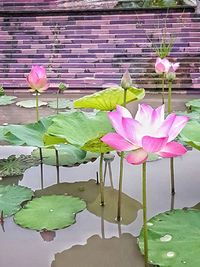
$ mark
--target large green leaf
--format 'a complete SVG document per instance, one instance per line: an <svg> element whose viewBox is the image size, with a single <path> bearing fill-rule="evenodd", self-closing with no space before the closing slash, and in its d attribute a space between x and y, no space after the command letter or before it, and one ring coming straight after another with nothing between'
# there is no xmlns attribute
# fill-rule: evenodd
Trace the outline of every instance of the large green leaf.
<svg viewBox="0 0 200 267"><path fill-rule="evenodd" d="M59 166L66 166L68 167L77 166L83 163L86 163L90 161L94 161L99 155L100 154L94 153L86 152L81 149L74 146L70 144L64 145L65 144L57 146L56 147L56 148L58 152L58 162ZM49 165L53 165L53 166L57 165L55 149L49 148L42 148L43 163ZM32 153L33 156L39 159L40 158L40 154L39 149L35 149Z"/></svg>
<svg viewBox="0 0 200 267"><path fill-rule="evenodd" d="M189 210L175 210L168 212L163 213L156 216L149 220L148 225L148 234L149 256L149 261L154 264L164 267L179 267L183 266L194 267L200 266L200 223L200 212L197 210L191 209ZM143 254L144 252L143 231L142 230L139 239L139 246Z"/></svg>
<svg viewBox="0 0 200 267"><path fill-rule="evenodd" d="M91 113L86 113L79 111L75 111L73 112L69 112L65 114L59 114L53 121L52 125L48 129L47 134L63 138L68 142L72 144L77 145L81 147L91 140L93 140L102 136L109 132L113 131L112 127L108 119L106 112L98 112L97 114Z"/></svg>
<svg viewBox="0 0 200 267"><path fill-rule="evenodd" d="M23 101L17 102L16 105L20 107L27 108L36 108L36 100L25 100ZM39 108L41 106L46 106L47 104L47 102L44 102L39 100L38 103Z"/></svg>
<svg viewBox="0 0 200 267"><path fill-rule="evenodd" d="M21 209L21 204L25 201L29 200L33 197L33 193L31 189L25 187L13 185L11 186L12 185L3 186L5 185L0 185L0 211L3 211L3 216L6 217L10 216L14 214L19 210Z"/></svg>
<svg viewBox="0 0 200 267"><path fill-rule="evenodd" d="M70 196L59 196L54 195L50 196L44 196L40 198L36 198L26 204L22 210L15 214L14 219L15 222L22 227L40 231L45 230L52 230L61 229L71 225L76 222L75 221L76 212L77 213L85 209L86 205L84 201L78 198Z"/></svg>
<svg viewBox="0 0 200 267"><path fill-rule="evenodd" d="M120 87L117 87L113 88L109 88L93 94L88 96L85 96L79 99L74 101L74 107L77 108L91 108L99 110L110 111L115 109L117 104L118 105L122 105L124 101L124 89ZM137 100L141 100L144 97L145 93L144 89L130 88L127 91L127 95L126 99L127 103Z"/></svg>
<svg viewBox="0 0 200 267"><path fill-rule="evenodd" d="M41 119L40 122L23 125L14 125L12 124L4 127L6 132L4 135L4 140L5 140L11 144L16 145L20 145L33 146L40 147L44 146L43 137L47 129L50 125L53 117L49 116L51 117L46 117Z"/></svg>
<svg viewBox="0 0 200 267"><path fill-rule="evenodd" d="M12 155L5 159L0 159L0 176L2 177L11 176L15 176L22 175L27 169L31 167L36 166L40 163L40 160L33 157L29 155L21 155L18 157L14 156L16 155Z"/></svg>
<svg viewBox="0 0 200 267"><path fill-rule="evenodd" d="M191 100L189 101L185 104L188 109L192 111L195 111L200 112L200 99L193 99L195 100Z"/></svg>
<svg viewBox="0 0 200 267"><path fill-rule="evenodd" d="M4 105L8 105L14 103L15 102L17 97L13 96L12 96L2 95L4 96L0 96L0 106Z"/></svg>
<svg viewBox="0 0 200 267"><path fill-rule="evenodd" d="M180 135L181 140L193 147L199 150L200 150L200 123L196 121L189 121L181 132Z"/></svg>

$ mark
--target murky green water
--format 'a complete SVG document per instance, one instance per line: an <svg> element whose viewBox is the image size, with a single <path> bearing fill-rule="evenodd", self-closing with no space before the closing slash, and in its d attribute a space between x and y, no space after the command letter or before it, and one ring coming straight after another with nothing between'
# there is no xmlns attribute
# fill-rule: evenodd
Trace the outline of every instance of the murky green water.
<svg viewBox="0 0 200 267"><path fill-rule="evenodd" d="M4 225L5 233L0 228L0 267L95 267L144 267L143 259L138 250L136 242L136 238L140 231L142 224L142 211L138 202L141 202L141 166L131 166L125 162L125 170L123 188L124 193L137 201L130 202L137 206L138 212L137 214L133 208L133 215L129 211L130 220L136 219L128 225L120 225L116 223L112 223L113 218L108 218L110 213L106 211L101 213L94 207L77 214L77 223L68 228L54 232L41 233L34 231L21 228L13 223L13 218L6 219ZM188 152L184 157L175 159L176 189L176 194L173 202L170 193L169 161L168 159L149 162L147 166L148 210L148 216L149 218L161 212L168 210L173 206L176 208L191 207L200 202L200 189L199 162L200 154L195 150ZM81 194L85 195L91 200L96 197L95 181L86 182L90 179L96 179L96 172L98 169L98 159L97 161L76 167L70 168L60 167L60 183L70 183L71 188L68 193L75 190ZM45 188L54 185L58 182L57 176L56 167L43 165L43 181L41 181L41 171L40 166L31 168L26 171L23 178L9 180L12 182L16 182L20 185L26 186L41 192L41 184ZM0 148L1 153L0 157L3 158L13 154L30 154L33 148L15 147L10 147L4 146ZM118 182L119 161L117 155L115 160L112 164L113 178L114 187L117 188ZM75 187L73 182L80 182L84 182ZM107 176L106 185L110 187L110 182ZM110 204L110 199L106 197L105 201ZM9 182L7 178L0 183Z"/></svg>

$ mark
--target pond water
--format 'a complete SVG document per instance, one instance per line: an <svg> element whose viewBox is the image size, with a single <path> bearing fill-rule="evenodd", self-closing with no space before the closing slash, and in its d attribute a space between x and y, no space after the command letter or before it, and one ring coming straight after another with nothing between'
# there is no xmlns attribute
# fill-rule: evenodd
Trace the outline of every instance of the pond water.
<svg viewBox="0 0 200 267"><path fill-rule="evenodd" d="M142 226L142 212L140 203L142 195L141 178L141 166L131 166L125 162L125 168L123 186L123 192L135 200L131 203L137 208L129 213L133 221L129 225L118 224L110 219L103 211L95 215L96 210L87 209L77 215L75 224L65 229L52 232L39 232L21 228L14 223L12 217L5 219L4 230L0 228L0 267L7 267L15 266L20 267L98 267L143 267L144 263L137 246L137 237ZM199 155L198 151L192 150L182 157L175 159L175 177L176 193L174 198L171 197L170 188L169 159L164 159L147 163L147 176L148 218L172 208L178 208L191 207L200 202ZM23 178L14 181L20 185L29 187L35 190L42 190L41 185L45 188L56 184L58 180L56 167L43 165L43 181L41 181L41 170L40 166L30 168L24 174ZM59 167L59 183L66 182L72 184L75 182L86 181L81 186L87 189L88 180L92 179L96 180L96 173L98 169L98 159L95 162L81 165L77 167L70 168L64 167ZM19 147L1 146L1 158L5 158L12 154L18 155L23 154L30 154L33 148ZM119 159L116 154L115 159L111 164L113 176L113 183L115 188L118 188ZM89 181L92 183L91 190L87 190L88 198L95 197L94 187L98 187L94 181ZM9 183L9 177L0 182L0 184ZM106 178L106 186L110 186L110 181L108 175ZM110 201L105 198L105 203Z"/></svg>

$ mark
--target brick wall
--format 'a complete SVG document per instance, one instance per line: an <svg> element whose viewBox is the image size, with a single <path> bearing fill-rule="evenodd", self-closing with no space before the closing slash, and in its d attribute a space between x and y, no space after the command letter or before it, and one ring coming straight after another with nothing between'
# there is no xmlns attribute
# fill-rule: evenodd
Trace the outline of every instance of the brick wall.
<svg viewBox="0 0 200 267"><path fill-rule="evenodd" d="M119 83L122 75L128 68L136 84L147 89L154 90L161 87L159 77L156 76L154 70L154 64L156 56L148 40L148 36L155 44L159 42L161 30L166 25L168 33L176 36L176 42L170 56L176 61L180 62L180 68L178 71L177 78L174 88L178 90L196 90L200 89L200 15L194 13L190 10L181 11L175 9L168 13L164 10L159 12L155 10L150 12L142 11L117 12L113 13L100 12L83 14L63 14L52 16L26 15L6 16L0 17L0 83L7 89L24 89L27 87L25 77L33 64L39 64L46 67L48 75L52 88L56 88L60 82L64 82L70 85L70 89L98 89L105 88L108 83Z"/></svg>

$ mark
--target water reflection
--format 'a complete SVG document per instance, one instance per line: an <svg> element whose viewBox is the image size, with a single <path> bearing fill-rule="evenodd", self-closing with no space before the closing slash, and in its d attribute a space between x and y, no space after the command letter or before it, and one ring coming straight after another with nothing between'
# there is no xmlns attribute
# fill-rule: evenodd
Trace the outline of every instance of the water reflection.
<svg viewBox="0 0 200 267"><path fill-rule="evenodd" d="M40 233L40 234L43 240L47 242L53 241L56 236L56 232L54 231L43 231L41 232Z"/></svg>
<svg viewBox="0 0 200 267"><path fill-rule="evenodd" d="M90 237L85 245L76 245L71 248L64 251L60 253L55 253L55 258L50 267L63 267L67 266L74 267L120 267L144 267L144 261L142 256L139 251L137 244L137 238L128 233L124 233L118 237L113 237L108 239L102 238L97 235Z"/></svg>

